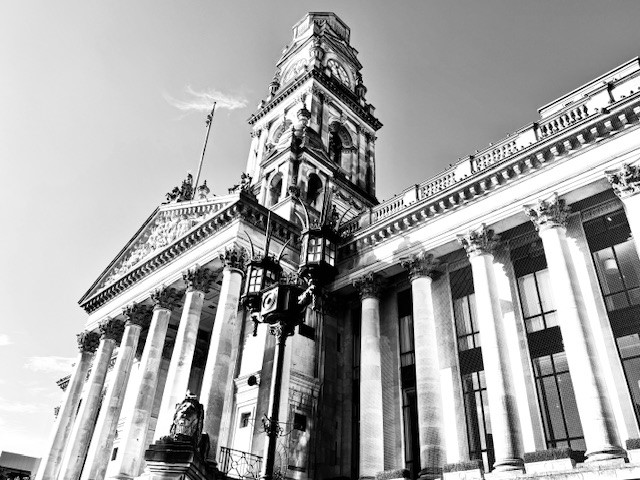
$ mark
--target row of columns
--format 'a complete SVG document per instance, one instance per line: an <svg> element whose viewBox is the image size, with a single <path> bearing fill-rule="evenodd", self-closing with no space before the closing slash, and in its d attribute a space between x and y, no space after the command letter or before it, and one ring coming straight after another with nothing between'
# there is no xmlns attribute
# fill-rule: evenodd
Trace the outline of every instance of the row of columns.
<svg viewBox="0 0 640 480"><path fill-rule="evenodd" d="M566 237L568 209L556 194L550 199L541 200L535 205L525 206L525 212L534 224L542 241L549 271L553 282L559 322L585 438L588 462L625 457L605 388L586 320L578 308L579 294ZM523 445L512 364L520 360L511 358L494 264L494 254L500 238L483 225L478 229L457 237L469 256L472 270L476 304L495 454L494 468L498 471L519 470L523 468ZM422 252L402 262L408 271L412 289L416 378L420 451L421 478L434 478L438 476L445 461L445 445L436 323L433 307L432 281L440 275L439 263L430 253ZM379 294L381 281L374 273L353 281L362 301L360 380L360 477L372 477L384 468ZM633 236L640 239L640 166L625 165L616 171L607 172L607 177L624 204Z"/></svg>
<svg viewBox="0 0 640 480"><path fill-rule="evenodd" d="M80 353L52 434L48 450L36 480L101 480L105 478L123 405L124 398L142 329L148 325L148 332L139 366L140 373L136 384L132 385L134 398L132 410L127 413L111 478L116 479L133 479L140 474L156 392L169 321L181 295L175 288L162 287L149 294L153 307L137 304L126 307L123 313L125 320L105 319L99 323L99 332L84 332L77 336ZM204 431L211 437L210 457L215 456L229 369L232 335L236 321L246 253L242 247L226 248L221 258L224 264L222 284L201 391L201 401L205 407ZM204 299L216 275L208 269L196 267L185 272L183 278L187 287L185 300L167 375L154 439L169 434L176 404L184 399L187 392ZM112 354L118 343L120 347L106 393L102 395ZM91 364L91 372L85 386L85 380Z"/></svg>

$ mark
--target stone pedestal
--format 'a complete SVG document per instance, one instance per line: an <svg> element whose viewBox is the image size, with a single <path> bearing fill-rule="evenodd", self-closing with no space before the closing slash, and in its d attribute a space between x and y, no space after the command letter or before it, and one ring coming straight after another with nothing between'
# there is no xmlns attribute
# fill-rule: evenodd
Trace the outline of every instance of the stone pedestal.
<svg viewBox="0 0 640 480"><path fill-rule="evenodd" d="M215 480L217 472L213 466L203 461L191 443L186 442L182 443L174 442L176 443L156 443L150 446L145 453L146 468L144 473L140 478L147 480Z"/></svg>

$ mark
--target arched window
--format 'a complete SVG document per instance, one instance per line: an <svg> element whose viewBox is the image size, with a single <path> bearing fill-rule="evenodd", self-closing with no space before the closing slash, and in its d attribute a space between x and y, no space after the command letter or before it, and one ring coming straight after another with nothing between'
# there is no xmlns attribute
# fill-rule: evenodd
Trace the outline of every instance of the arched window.
<svg viewBox="0 0 640 480"><path fill-rule="evenodd" d="M342 154L345 149L350 149L353 145L352 137L346 127L338 121L335 121L329 125L329 157L336 163L344 167L342 164Z"/></svg>
<svg viewBox="0 0 640 480"><path fill-rule="evenodd" d="M322 181L318 175L314 173L311 173L308 178L306 199L311 205L316 206L318 202L319 197L323 187Z"/></svg>
<svg viewBox="0 0 640 480"><path fill-rule="evenodd" d="M282 173L278 173L274 175L269 184L267 206L272 206L276 204L280 199L282 188Z"/></svg>

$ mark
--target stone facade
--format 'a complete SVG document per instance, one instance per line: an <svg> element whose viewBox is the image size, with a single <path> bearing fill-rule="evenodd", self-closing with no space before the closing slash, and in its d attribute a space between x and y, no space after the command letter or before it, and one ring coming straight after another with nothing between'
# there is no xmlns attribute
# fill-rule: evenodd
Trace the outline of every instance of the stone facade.
<svg viewBox="0 0 640 480"><path fill-rule="evenodd" d="M259 476L265 450L263 423L272 390L275 341L263 324L256 328L241 302L248 253L264 255L266 233L271 237L268 254L279 254L285 275L296 273L301 259L302 218L315 223L323 212L334 212L341 240L334 258L339 273L323 290L321 307L310 309L285 348L275 469L291 479L394 478L405 470L412 478L573 477L637 478L640 465L626 450L626 440L639 438L640 258L640 59L632 60L538 110L541 118L485 149L454 163L447 170L379 204L375 196L375 133L382 126L369 103L349 28L333 13L310 13L293 27L293 40L278 62L265 99L250 119L251 143L243 181L227 195L211 196L206 188L194 196L188 180L160 206L79 301L89 315L79 340L80 352L37 479L132 479L165 468L157 462L145 463L145 449L169 433L174 408L190 391L204 406L203 427L211 446L206 460L231 478ZM571 447L571 457L552 458L556 448Z"/></svg>

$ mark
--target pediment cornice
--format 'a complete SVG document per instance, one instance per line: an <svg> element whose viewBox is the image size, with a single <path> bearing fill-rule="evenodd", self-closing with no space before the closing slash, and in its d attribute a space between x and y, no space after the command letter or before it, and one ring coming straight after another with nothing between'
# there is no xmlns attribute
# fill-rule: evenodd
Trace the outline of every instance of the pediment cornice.
<svg viewBox="0 0 640 480"><path fill-rule="evenodd" d="M494 146L490 153L481 152L477 155L468 157L441 174L411 188L399 195L380 204L348 222L340 231L345 239L340 249L340 257L344 259L392 239L396 236L422 227L428 222L478 200L537 171L548 168L559 161L590 146L606 142L627 130L640 126L640 92L637 92L605 108L591 112L571 123L552 131L548 129L529 145L518 149L514 139L508 139ZM466 174L457 177L456 167L463 165L467 162ZM531 128L541 128L536 123Z"/></svg>
<svg viewBox="0 0 640 480"><path fill-rule="evenodd" d="M261 230L265 230L266 226L268 210L257 203L253 197L243 192L203 202L191 202L174 205L163 205L157 209L133 238L97 280L91 288L78 302L89 314L118 295L132 287L148 275L194 248L237 219L242 219ZM294 225L276 216L272 216L272 236L284 242L288 241L293 245L299 244L299 229Z"/></svg>

